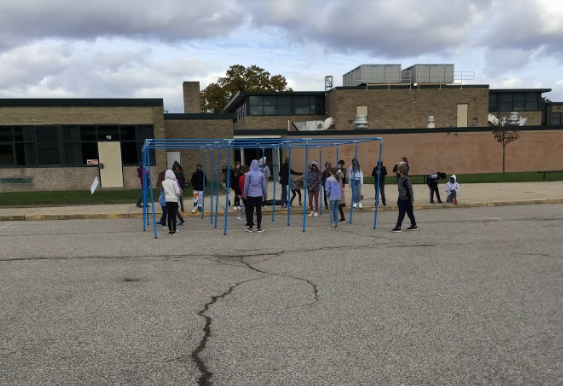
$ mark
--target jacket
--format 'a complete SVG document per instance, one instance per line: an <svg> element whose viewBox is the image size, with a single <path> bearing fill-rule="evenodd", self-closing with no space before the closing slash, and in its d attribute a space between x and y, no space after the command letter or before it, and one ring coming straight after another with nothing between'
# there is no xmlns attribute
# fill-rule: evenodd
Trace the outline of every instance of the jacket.
<svg viewBox="0 0 563 386"><path fill-rule="evenodd" d="M184 190L186 186L186 182L184 173L182 172L174 172L175 175L181 189ZM173 170L181 165L177 162L179 161L175 161L173 165Z"/></svg>
<svg viewBox="0 0 563 386"><path fill-rule="evenodd" d="M203 191L206 183L206 178L205 173L201 170L196 170L198 171L194 172L191 178L191 182L193 189L193 191Z"/></svg>
<svg viewBox="0 0 563 386"><path fill-rule="evenodd" d="M346 183L347 170L346 169L343 165L342 167L337 170L341 171L343 174L343 175L341 179L342 180L342 184L345 185Z"/></svg>
<svg viewBox="0 0 563 386"><path fill-rule="evenodd" d="M326 181L325 185L325 189L327 196L330 201L335 200L341 200L341 195L342 187L340 182L338 182L334 176L330 176Z"/></svg>
<svg viewBox="0 0 563 386"><path fill-rule="evenodd" d="M400 201L409 200L409 198L411 202L414 202L414 193L411 181L410 180L407 176L403 177L398 178L398 189L399 195L398 200Z"/></svg>
<svg viewBox="0 0 563 386"><path fill-rule="evenodd" d="M264 165L263 169L261 168L259 169L263 172L266 179L267 181L270 178L271 174L271 173L270 169L268 165Z"/></svg>
<svg viewBox="0 0 563 386"><path fill-rule="evenodd" d="M166 178L162 183L163 188L165 196L165 202L178 202L181 195L180 189L176 180L174 172L171 170L167 170L165 174Z"/></svg>
<svg viewBox="0 0 563 386"><path fill-rule="evenodd" d="M293 178L295 179L291 179L291 189L292 191L296 191L301 189L301 182L299 178Z"/></svg>
<svg viewBox="0 0 563 386"><path fill-rule="evenodd" d="M459 192L460 188L456 178L456 175L452 175L449 179L453 178L454 179L454 183L451 183L449 180L446 184L445 189L446 193L450 194L451 191Z"/></svg>
<svg viewBox="0 0 563 386"><path fill-rule="evenodd" d="M311 169L308 173L307 180L307 189L314 192L319 191L321 190L322 182L322 173L319 171L315 171Z"/></svg>
<svg viewBox="0 0 563 386"><path fill-rule="evenodd" d="M378 174L378 169L377 165L372 171L372 177L374 177L374 184L378 184L377 183L378 178L380 181L379 180L380 185L384 185L385 183L385 178L387 175L388 174L385 166L381 165L381 175Z"/></svg>
<svg viewBox="0 0 563 386"><path fill-rule="evenodd" d="M363 186L363 181L364 175L363 177L363 172L360 168L359 172L358 170L354 172L353 171L353 166L350 166L348 171L349 175L349 184L352 184L354 180L359 180L362 186Z"/></svg>
<svg viewBox="0 0 563 386"><path fill-rule="evenodd" d="M436 172L426 177L427 185L431 187L439 186L438 185L439 181L441 172Z"/></svg>
<svg viewBox="0 0 563 386"><path fill-rule="evenodd" d="M304 173L296 172L290 168L289 164L285 163L281 166L279 174L280 178L280 184L284 185L288 185L289 181L289 174L294 175L300 176Z"/></svg>
<svg viewBox="0 0 563 386"><path fill-rule="evenodd" d="M246 174L242 174L239 178L238 180L238 184L239 192L241 196L244 200L245 197L244 192L244 186L246 178Z"/></svg>
<svg viewBox="0 0 563 386"><path fill-rule="evenodd" d="M267 183L264 174L260 170L257 160L253 160L250 167L250 170L246 176L244 186L244 198L255 197L262 197L267 201Z"/></svg>

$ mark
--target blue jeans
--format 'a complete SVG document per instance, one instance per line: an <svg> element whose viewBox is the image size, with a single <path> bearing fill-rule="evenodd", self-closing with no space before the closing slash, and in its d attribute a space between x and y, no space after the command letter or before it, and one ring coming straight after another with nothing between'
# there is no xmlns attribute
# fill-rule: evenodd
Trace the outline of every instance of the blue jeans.
<svg viewBox="0 0 563 386"><path fill-rule="evenodd" d="M288 197L287 184L281 184L282 192L281 197L281 201L282 205L287 205L288 203Z"/></svg>
<svg viewBox="0 0 563 386"><path fill-rule="evenodd" d="M339 210L340 200L329 200L329 218L332 226L336 228L338 227L339 217Z"/></svg>
<svg viewBox="0 0 563 386"><path fill-rule="evenodd" d="M361 182L358 178L356 181L352 180L351 183L355 185L351 185L352 191L352 193L353 203L358 204L362 203L361 202L361 196L362 184Z"/></svg>
<svg viewBox="0 0 563 386"><path fill-rule="evenodd" d="M162 212L162 216L159 222L160 225L166 226L167 224L167 212L168 214L167 208L166 206L162 206L161 204Z"/></svg>

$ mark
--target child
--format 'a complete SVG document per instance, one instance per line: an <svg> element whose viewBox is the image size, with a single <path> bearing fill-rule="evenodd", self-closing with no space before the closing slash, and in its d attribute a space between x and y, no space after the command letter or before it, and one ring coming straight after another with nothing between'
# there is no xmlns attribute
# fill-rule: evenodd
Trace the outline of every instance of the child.
<svg viewBox="0 0 563 386"><path fill-rule="evenodd" d="M339 209L340 214L340 218L339 222L343 222L346 221L344 214L343 208L345 205L345 186L344 182L345 176L345 169L344 172L342 170L338 170L337 174L340 179L341 183L341 199L338 207Z"/></svg>
<svg viewBox="0 0 563 386"><path fill-rule="evenodd" d="M332 166L331 162L326 162L324 166L325 166L325 170L323 171L322 178L322 187L326 186L326 182L327 180L330 176L330 170ZM329 210L328 203L328 195L326 189L324 191L324 199L325 209Z"/></svg>
<svg viewBox="0 0 563 386"><path fill-rule="evenodd" d="M165 174L165 179L162 183L162 187L164 192L166 202L166 206L168 214L168 226L170 235L178 235L181 233L176 230L176 220L178 211L179 203L179 198L181 194L174 172L171 170L167 170Z"/></svg>
<svg viewBox="0 0 563 386"><path fill-rule="evenodd" d="M447 198L446 202L451 203L449 202L453 202L453 204L457 204L457 194L459 191L459 185L456 180L456 175L452 175L449 181L446 185L445 190L448 195Z"/></svg>
<svg viewBox="0 0 563 386"><path fill-rule="evenodd" d="M379 178L379 192L382 200L383 206L386 206L385 187L385 178L387 175L387 171L385 167L380 160L377 165L372 171L372 177L374 177L374 188L377 193L377 182ZM376 198L377 203L379 203L379 197ZM380 174L378 173L380 169Z"/></svg>
<svg viewBox="0 0 563 386"><path fill-rule="evenodd" d="M239 190L240 196L239 215L237 216L237 220L246 220L246 201L244 195L244 187L246 176L250 169L247 165L242 165L240 169L242 174L239 178Z"/></svg>
<svg viewBox="0 0 563 386"><path fill-rule="evenodd" d="M165 227L167 226L167 211L166 204L165 195L164 191L162 187L162 183L165 179L165 171L161 171L159 175L156 185L157 188L160 189L159 203L161 207L162 211L162 215L160 220L158 222L160 226Z"/></svg>
<svg viewBox="0 0 563 386"><path fill-rule="evenodd" d="M202 206L203 200L204 190L206 183L206 178L205 174L202 169L202 165L198 164L196 167L196 171L193 174L191 178L191 182L193 190L193 208L192 213L195 213L197 210L202 211Z"/></svg>
<svg viewBox="0 0 563 386"><path fill-rule="evenodd" d="M406 175L407 171L407 167L403 164L398 167L397 170L399 174L398 187L399 195L397 204L399 209L399 214L396 226L390 231L394 233L400 233L403 220L406 212L411 222L411 226L406 230L418 230L413 211L414 194L411 181Z"/></svg>
<svg viewBox="0 0 563 386"><path fill-rule="evenodd" d="M234 191L235 195L234 202L234 206L233 208L235 211L240 210L240 196L239 183L239 179L242 174L241 165L239 161L235 161L235 167L231 176L231 189Z"/></svg>
<svg viewBox="0 0 563 386"><path fill-rule="evenodd" d="M265 157L258 159L259 170L263 173L266 180L266 182L268 182L270 178L271 174L270 169L266 162L266 157ZM266 204L263 200L262 205L263 209L268 209L267 205Z"/></svg>
<svg viewBox="0 0 563 386"><path fill-rule="evenodd" d="M443 203L440 198L438 186L439 182L440 179L444 179L446 178L446 174L442 172L437 172L435 173L427 176L427 184L430 190L430 203L435 203L434 200L434 194L435 192L438 203Z"/></svg>
<svg viewBox="0 0 563 386"><path fill-rule="evenodd" d="M186 186L185 176L182 168L178 161L175 161L173 165L173 170L174 172L180 188L182 190L182 194L180 198L180 204L181 212L184 212L183 195L183 191L185 190Z"/></svg>
<svg viewBox="0 0 563 386"><path fill-rule="evenodd" d="M313 216L318 218L319 199L319 195L321 187L322 181L322 174L317 165L317 161L312 161L308 174L307 179L307 186L309 197L309 206L310 210L309 217ZM315 205L313 208L313 199L315 201Z"/></svg>
<svg viewBox="0 0 563 386"><path fill-rule="evenodd" d="M290 202L290 206L293 207L292 203L293 203L294 198L295 198L297 194L299 197L299 206L302 206L302 199L301 190L304 184L304 178L302 177L297 177L299 178L292 179L291 182L291 188L292 196Z"/></svg>
<svg viewBox="0 0 563 386"><path fill-rule="evenodd" d="M352 191L353 199L353 207L355 208L357 207L361 209L363 208L361 201L362 197L361 193L363 184L363 172L360 164L358 160L352 158L352 162L348 172L349 178L349 184Z"/></svg>
<svg viewBox="0 0 563 386"><path fill-rule="evenodd" d="M336 168L330 168L329 171L330 176L327 180L325 184L325 191L327 195L329 202L329 217L331 225L330 224L329 229L334 230L338 229L338 218L337 209L340 205L341 193L341 180Z"/></svg>

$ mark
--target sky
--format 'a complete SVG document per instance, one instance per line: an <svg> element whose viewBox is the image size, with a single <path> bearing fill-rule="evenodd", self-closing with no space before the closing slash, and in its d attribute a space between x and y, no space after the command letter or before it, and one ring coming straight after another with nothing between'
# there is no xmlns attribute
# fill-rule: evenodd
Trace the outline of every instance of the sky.
<svg viewBox="0 0 563 386"><path fill-rule="evenodd" d="M493 88L552 88L545 96L552 101L563 101L563 0L182 0L20 0L0 2L0 98L164 98L164 109L176 113L183 112L182 81L200 81L202 89L222 76L232 64L257 65L272 73L284 75L295 91L324 91L324 76L333 75L335 87L342 85L342 75L362 64L401 64L403 69L418 63L454 63L456 71L473 71L476 77L467 84L488 84Z"/></svg>

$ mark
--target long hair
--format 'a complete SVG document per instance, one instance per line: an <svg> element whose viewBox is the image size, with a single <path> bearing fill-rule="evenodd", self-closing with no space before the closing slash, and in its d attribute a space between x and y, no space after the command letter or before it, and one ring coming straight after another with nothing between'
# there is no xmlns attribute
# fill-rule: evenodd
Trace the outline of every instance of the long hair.
<svg viewBox="0 0 563 386"><path fill-rule="evenodd" d="M361 166L358 160L357 159L353 159L351 165L354 172L361 170Z"/></svg>
<svg viewBox="0 0 563 386"><path fill-rule="evenodd" d="M156 185L157 188L162 189L162 183L165 179L165 171L161 171L159 174L158 179Z"/></svg>
<svg viewBox="0 0 563 386"><path fill-rule="evenodd" d="M329 170L329 173L333 176L334 176L338 183L341 183L342 181L339 175L337 174L338 170L337 168L332 168L332 166Z"/></svg>
<svg viewBox="0 0 563 386"><path fill-rule="evenodd" d="M408 159L406 157L402 157L402 159L408 166Z"/></svg>

